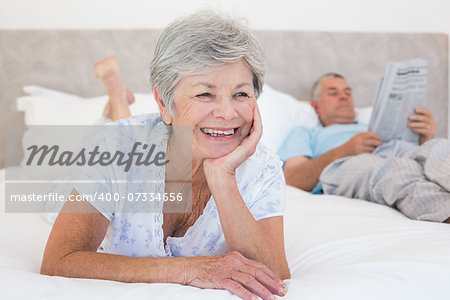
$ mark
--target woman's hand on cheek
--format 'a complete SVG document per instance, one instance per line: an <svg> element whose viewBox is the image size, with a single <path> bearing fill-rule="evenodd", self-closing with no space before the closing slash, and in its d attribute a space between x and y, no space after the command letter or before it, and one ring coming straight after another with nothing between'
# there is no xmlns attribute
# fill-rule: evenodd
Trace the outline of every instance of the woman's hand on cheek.
<svg viewBox="0 0 450 300"><path fill-rule="evenodd" d="M262 134L262 123L260 114L258 106L255 101L255 106L253 112L253 123L248 136L244 138L239 146L230 153L224 156L218 158L212 159L206 159L204 162L204 171L207 178L209 177L208 175L216 174L221 173L225 175L230 175L234 176L236 168L253 154L260 139Z"/></svg>

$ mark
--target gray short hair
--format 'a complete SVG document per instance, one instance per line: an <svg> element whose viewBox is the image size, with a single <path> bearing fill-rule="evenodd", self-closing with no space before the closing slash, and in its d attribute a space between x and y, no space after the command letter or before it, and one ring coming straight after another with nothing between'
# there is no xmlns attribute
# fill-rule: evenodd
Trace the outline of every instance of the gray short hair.
<svg viewBox="0 0 450 300"><path fill-rule="evenodd" d="M319 99L321 92L321 83L324 79L332 77L333 78L340 78L344 80L346 79L341 75L337 73L329 72L331 73L328 73L324 74L317 79L312 88L311 93L311 99L315 100L319 100Z"/></svg>
<svg viewBox="0 0 450 300"><path fill-rule="evenodd" d="M244 59L253 74L253 81L256 97L261 93L264 79L265 67L263 52L255 37L244 23L222 16L210 11L201 11L177 20L164 29L157 43L150 69L150 80L152 87L157 89L169 113L174 114L174 90L179 81L185 76L202 74L209 68Z"/></svg>

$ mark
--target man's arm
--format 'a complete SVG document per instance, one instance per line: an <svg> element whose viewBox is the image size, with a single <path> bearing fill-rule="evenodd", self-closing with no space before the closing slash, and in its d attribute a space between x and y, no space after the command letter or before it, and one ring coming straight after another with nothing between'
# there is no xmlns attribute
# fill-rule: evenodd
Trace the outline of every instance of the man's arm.
<svg viewBox="0 0 450 300"><path fill-rule="evenodd" d="M299 188L306 191L312 191L318 182L321 173L324 168L330 163L335 160L333 152L335 152L334 149L314 159L310 159L309 157L301 156L294 157L286 161L285 166L284 172L286 180L286 184Z"/></svg>
<svg viewBox="0 0 450 300"><path fill-rule="evenodd" d="M307 191L312 191L319 181L319 177L327 165L340 158L352 155L356 155L364 153L371 153L377 147L382 144L380 137L376 133L368 131L356 135L344 144L329 151L313 159L303 156L299 156L288 159L285 164L284 174L285 174L287 184L301 189Z"/></svg>

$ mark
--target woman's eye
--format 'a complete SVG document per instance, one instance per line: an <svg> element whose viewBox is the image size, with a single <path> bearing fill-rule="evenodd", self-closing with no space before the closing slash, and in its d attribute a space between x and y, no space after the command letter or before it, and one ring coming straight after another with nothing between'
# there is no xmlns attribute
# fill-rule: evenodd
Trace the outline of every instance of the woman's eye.
<svg viewBox="0 0 450 300"><path fill-rule="evenodd" d="M196 97L201 98L208 98L212 96L210 93L202 93L197 95L196 96Z"/></svg>
<svg viewBox="0 0 450 300"><path fill-rule="evenodd" d="M240 92L234 95L237 97L244 97L248 98L248 94L244 92Z"/></svg>

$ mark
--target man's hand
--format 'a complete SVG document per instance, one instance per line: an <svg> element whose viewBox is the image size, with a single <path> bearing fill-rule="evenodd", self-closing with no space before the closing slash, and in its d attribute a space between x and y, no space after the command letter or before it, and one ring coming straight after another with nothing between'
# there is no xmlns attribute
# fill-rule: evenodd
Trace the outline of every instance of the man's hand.
<svg viewBox="0 0 450 300"><path fill-rule="evenodd" d="M433 116L429 110L425 108L415 108L415 114L410 115L409 118L410 122L408 123L408 127L415 133L419 134L419 143L420 145L427 141L435 137L437 127L436 122Z"/></svg>
<svg viewBox="0 0 450 300"><path fill-rule="evenodd" d="M374 132L368 131L361 133L357 134L339 148L341 148L343 155L339 156L341 157L361 154L366 153L372 153L374 149L382 144L381 140L378 134Z"/></svg>

